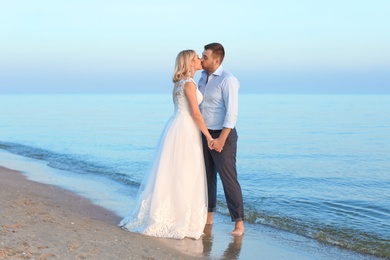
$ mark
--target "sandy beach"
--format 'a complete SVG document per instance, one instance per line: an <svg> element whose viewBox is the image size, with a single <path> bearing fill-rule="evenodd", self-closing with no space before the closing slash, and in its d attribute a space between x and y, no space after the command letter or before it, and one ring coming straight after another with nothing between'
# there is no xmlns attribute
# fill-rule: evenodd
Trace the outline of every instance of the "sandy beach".
<svg viewBox="0 0 390 260"><path fill-rule="evenodd" d="M235 238L228 235L231 225L227 225L217 218L214 225L205 229L205 236L198 240L187 239L179 240L155 238L129 232L121 229L117 225L121 218L113 212L94 204L90 200L58 187L33 181L26 178L26 174L0 166L0 209L1 213L0 224L1 228L0 237L0 259L260 259L378 259L371 256L358 254L354 252L322 244L307 238L265 227L255 232L251 232L251 226L247 225L246 233L243 237ZM259 231L262 235L258 237Z"/></svg>
<svg viewBox="0 0 390 260"><path fill-rule="evenodd" d="M0 167L0 178L1 216L0 223L1 227L0 238L0 259L187 259L191 257L164 245L158 239L124 231L116 226L120 218L111 212L92 204L86 199L65 190L56 187L27 180L25 176L15 171Z"/></svg>

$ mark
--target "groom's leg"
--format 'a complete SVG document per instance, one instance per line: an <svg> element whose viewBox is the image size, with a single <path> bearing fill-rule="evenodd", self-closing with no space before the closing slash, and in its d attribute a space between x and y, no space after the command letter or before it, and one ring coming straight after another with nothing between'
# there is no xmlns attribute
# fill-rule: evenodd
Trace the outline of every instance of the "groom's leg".
<svg viewBox="0 0 390 260"><path fill-rule="evenodd" d="M237 140L238 139L236 130L233 128L228 137L224 147L221 153L213 153L214 160L222 182L226 199L227 204L231 217L232 221L242 221L244 217L243 200L241 188L237 178L236 162Z"/></svg>

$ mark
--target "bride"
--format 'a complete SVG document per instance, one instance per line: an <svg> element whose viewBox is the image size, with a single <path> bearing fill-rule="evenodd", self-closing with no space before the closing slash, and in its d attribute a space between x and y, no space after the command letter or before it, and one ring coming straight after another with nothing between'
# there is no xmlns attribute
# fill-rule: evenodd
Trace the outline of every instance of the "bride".
<svg viewBox="0 0 390 260"><path fill-rule="evenodd" d="M193 79L196 72L202 69L201 62L195 51L191 50L184 50L177 55L173 77L174 86L173 93L174 113L167 123L160 137L152 163L149 171L145 176L138 191L136 203L131 213L122 220L119 225L126 230L153 236L180 239L186 237L198 239L202 236L207 216L207 192L205 171L200 130L206 137L210 148L213 140L209 133L199 110L199 106L203 98Z"/></svg>

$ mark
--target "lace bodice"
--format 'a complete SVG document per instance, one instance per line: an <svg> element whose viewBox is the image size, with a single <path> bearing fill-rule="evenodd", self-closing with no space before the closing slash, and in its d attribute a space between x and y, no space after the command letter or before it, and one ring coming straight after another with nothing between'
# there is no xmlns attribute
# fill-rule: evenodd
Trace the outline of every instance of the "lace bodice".
<svg viewBox="0 0 390 260"><path fill-rule="evenodd" d="M176 82L173 91L173 97L175 113L180 112L190 113L190 111L189 104L184 91L184 87L185 83L190 82L194 82L192 83L196 84L192 78L186 78L184 79L183 79L178 82ZM203 98L203 96L199 90L197 88L197 91L196 89L198 105L202 102Z"/></svg>

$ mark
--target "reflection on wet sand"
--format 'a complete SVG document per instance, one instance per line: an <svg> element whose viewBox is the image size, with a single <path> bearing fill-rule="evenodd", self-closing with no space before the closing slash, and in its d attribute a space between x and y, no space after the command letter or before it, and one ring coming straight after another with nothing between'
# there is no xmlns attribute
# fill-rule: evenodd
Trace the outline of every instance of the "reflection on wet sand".
<svg viewBox="0 0 390 260"><path fill-rule="evenodd" d="M241 251L242 241L244 236L233 237L232 235L231 240L226 249L223 253L221 257L221 259L239 259L239 256ZM204 256L208 256L213 255L212 252L213 243L214 237L212 233L212 229L213 225L206 225L204 229L204 234L206 234L202 237L203 247L203 252Z"/></svg>
<svg viewBox="0 0 390 260"><path fill-rule="evenodd" d="M212 225L206 225L203 232L204 232L205 235L202 238L203 246L203 250L204 256L210 256L210 255L212 248L213 240L212 229Z"/></svg>
<svg viewBox="0 0 390 260"><path fill-rule="evenodd" d="M239 259L239 257L241 250L243 238L245 235L237 237L231 236L228 232L225 234L219 230L213 235L213 225L206 225L204 229L204 234L201 238L196 240L191 238L177 239L163 238L158 240L168 246L188 255L194 257L198 258L215 259Z"/></svg>

